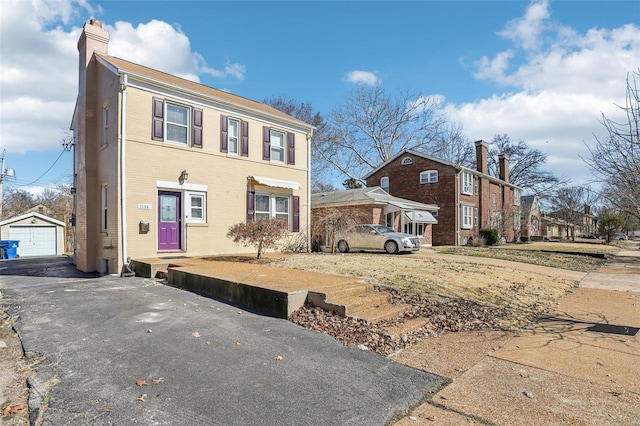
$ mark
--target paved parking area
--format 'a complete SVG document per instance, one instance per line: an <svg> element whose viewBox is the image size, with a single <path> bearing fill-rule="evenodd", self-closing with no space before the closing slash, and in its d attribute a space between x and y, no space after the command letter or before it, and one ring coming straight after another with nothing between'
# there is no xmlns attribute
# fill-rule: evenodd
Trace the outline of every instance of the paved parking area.
<svg viewBox="0 0 640 426"><path fill-rule="evenodd" d="M20 259L0 263L0 291L12 314L20 316L16 326L22 340L26 355L34 360L37 372L31 379L30 409L33 421L40 413L44 425L77 424L105 425L118 424L174 425L178 424L271 425L380 425L419 402L424 396L441 388L446 379L395 363L376 354L344 346L328 336L305 330L285 320L266 317L161 284L154 279L86 276L77 272L66 258L49 259Z"/></svg>

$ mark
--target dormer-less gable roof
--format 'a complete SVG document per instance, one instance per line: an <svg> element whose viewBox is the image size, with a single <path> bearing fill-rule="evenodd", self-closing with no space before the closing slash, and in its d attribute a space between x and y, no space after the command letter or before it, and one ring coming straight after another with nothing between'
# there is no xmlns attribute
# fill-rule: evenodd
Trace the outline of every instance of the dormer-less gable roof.
<svg viewBox="0 0 640 426"><path fill-rule="evenodd" d="M205 97L209 100L222 105L229 105L263 117L268 120L282 121L299 128L305 129L310 133L314 128L313 126L265 104L236 95L179 77L116 57L95 53L97 60L102 64L116 73L122 73L136 79L172 90L187 92L195 96Z"/></svg>
<svg viewBox="0 0 640 426"><path fill-rule="evenodd" d="M420 152L408 149L406 149L401 151L361 178L365 180L374 174L399 158L408 154L419 157L445 165L452 167L457 171L461 171L463 170L472 174L489 179L490 181L501 185L505 185L517 189L522 189L518 186L504 181L487 174L485 174L461 165L452 163L445 160L439 159Z"/></svg>
<svg viewBox="0 0 640 426"><path fill-rule="evenodd" d="M20 221L31 217L40 219L47 222L60 226L65 227L65 223L51 217L35 212L31 212L22 215L6 219L0 222L0 226L2 226Z"/></svg>
<svg viewBox="0 0 640 426"><path fill-rule="evenodd" d="M438 206L431 204L425 204L393 196L389 194L378 186L370 187L318 193L311 194L311 203L313 207L319 207L355 205L374 204L388 205L389 204L402 206L403 208L415 210L435 211L440 210Z"/></svg>

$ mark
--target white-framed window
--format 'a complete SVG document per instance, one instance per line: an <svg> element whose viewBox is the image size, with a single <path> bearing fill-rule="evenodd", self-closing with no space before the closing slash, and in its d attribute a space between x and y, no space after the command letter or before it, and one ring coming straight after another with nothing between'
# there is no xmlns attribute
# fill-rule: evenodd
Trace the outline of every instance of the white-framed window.
<svg viewBox="0 0 640 426"><path fill-rule="evenodd" d="M471 229L473 226L473 207L464 205L462 207L462 228L465 229Z"/></svg>
<svg viewBox="0 0 640 426"><path fill-rule="evenodd" d="M474 177L474 194L476 194L477 195L479 191L479 179L478 177Z"/></svg>
<svg viewBox="0 0 640 426"><path fill-rule="evenodd" d="M420 173L420 184L437 183L438 181L438 171L436 170L428 170Z"/></svg>
<svg viewBox="0 0 640 426"><path fill-rule="evenodd" d="M380 186L385 192L389 192L389 177L382 177L380 180Z"/></svg>
<svg viewBox="0 0 640 426"><path fill-rule="evenodd" d="M401 165L409 165L413 164L413 161L411 157L404 157L401 161Z"/></svg>
<svg viewBox="0 0 640 426"><path fill-rule="evenodd" d="M185 192L185 219L187 223L206 223L206 193L196 192Z"/></svg>
<svg viewBox="0 0 640 426"><path fill-rule="evenodd" d="M186 107L166 102L166 119L165 123L166 129L165 128L166 141L179 143L188 145L189 141L189 122L190 110Z"/></svg>
<svg viewBox="0 0 640 426"><path fill-rule="evenodd" d="M513 188L513 194L514 198L513 203L515 206L519 206L520 205L521 197L521 191L518 189Z"/></svg>
<svg viewBox="0 0 640 426"><path fill-rule="evenodd" d="M476 208L474 208L474 222L475 226L480 226L479 223L479 210L476 206Z"/></svg>
<svg viewBox="0 0 640 426"><path fill-rule="evenodd" d="M491 194L491 202L492 208L494 211L497 210L497 194Z"/></svg>
<svg viewBox="0 0 640 426"><path fill-rule="evenodd" d="M473 193L473 175L469 172L463 171L461 175L462 182L462 186L461 191L462 193L470 195Z"/></svg>
<svg viewBox="0 0 640 426"><path fill-rule="evenodd" d="M102 117L101 138L101 146L103 146L107 145L108 141L108 106L105 104L102 108Z"/></svg>
<svg viewBox="0 0 640 426"><path fill-rule="evenodd" d="M282 220L289 225L290 221L289 219L291 210L290 200L290 196L277 195L255 194L255 208L254 219L257 221L270 218Z"/></svg>
<svg viewBox="0 0 640 426"><path fill-rule="evenodd" d="M274 130L270 130L270 158L272 161L285 162L285 134L282 132Z"/></svg>
<svg viewBox="0 0 640 426"><path fill-rule="evenodd" d="M106 233L107 231L107 214L108 210L107 205L108 205L107 200L107 185L101 185L101 199L100 222L100 228L101 232Z"/></svg>
<svg viewBox="0 0 640 426"><path fill-rule="evenodd" d="M228 153L239 154L240 134L240 121L232 118L228 118Z"/></svg>

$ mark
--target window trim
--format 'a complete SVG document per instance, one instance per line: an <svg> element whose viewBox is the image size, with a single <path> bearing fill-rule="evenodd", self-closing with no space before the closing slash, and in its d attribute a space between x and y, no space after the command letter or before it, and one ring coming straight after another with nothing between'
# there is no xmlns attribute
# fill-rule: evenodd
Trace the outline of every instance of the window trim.
<svg viewBox="0 0 640 426"><path fill-rule="evenodd" d="M287 200L287 229L290 230L292 225L294 212L293 209L293 201L290 195L274 193L264 193L256 192L254 195L253 218L254 221L260 220L264 218L257 219L257 214L268 215L268 219L278 219L278 215L282 217L283 213L277 213L277 199L282 198ZM268 206L269 210L258 210L258 197L268 197Z"/></svg>
<svg viewBox="0 0 640 426"><path fill-rule="evenodd" d="M103 147L107 145L108 141L108 104L105 103L102 107L102 116L101 139L101 143L100 147Z"/></svg>
<svg viewBox="0 0 640 426"><path fill-rule="evenodd" d="M281 163L286 163L286 155L287 133L285 132L274 129L270 129L269 136L270 144L269 157L270 161ZM283 144L279 146L274 144L274 134L278 134L282 136L281 139L282 143ZM282 159L274 159L274 152L281 152Z"/></svg>
<svg viewBox="0 0 640 426"><path fill-rule="evenodd" d="M461 176L461 193L468 195L472 195L473 193L473 174L467 171L462 171Z"/></svg>
<svg viewBox="0 0 640 426"><path fill-rule="evenodd" d="M437 183L439 180L439 175L438 170L425 170L420 173L420 184L426 184ZM432 178L435 176L435 179Z"/></svg>
<svg viewBox="0 0 640 426"><path fill-rule="evenodd" d="M169 101L165 101L164 104L165 111L164 112L165 116L164 121L164 142L190 147L190 142L191 116L192 112L190 107L174 102ZM179 123L170 121L169 116L168 110L170 106L183 109L186 111L186 124ZM185 142L169 139L169 134L168 129L170 125L177 126L181 127L185 129L186 138Z"/></svg>
<svg viewBox="0 0 640 426"><path fill-rule="evenodd" d="M386 176L380 178L380 186L385 192L389 193L389 184L390 180L388 176ZM384 182L386 182L386 186L385 184Z"/></svg>
<svg viewBox="0 0 640 426"><path fill-rule="evenodd" d="M513 188L513 205L516 206L520 206L521 202L521 193L520 189Z"/></svg>
<svg viewBox="0 0 640 426"><path fill-rule="evenodd" d="M236 118L227 117L227 153L237 155L239 155L240 151L241 137L241 132L242 134L241 127L242 125L241 120L235 119ZM236 123L236 135L232 135L231 128L232 128L231 124L232 122ZM235 150L231 150L232 143L232 139L235 139Z"/></svg>
<svg viewBox="0 0 640 426"><path fill-rule="evenodd" d="M464 229L472 229L473 227L473 208L472 206L462 205L462 210L461 214L462 214L461 228Z"/></svg>
<svg viewBox="0 0 640 426"><path fill-rule="evenodd" d="M184 204L183 208L185 220L186 223L207 223L207 196L206 192L186 191L184 193ZM202 218L195 218L191 215L193 207L191 204L192 198L202 198Z"/></svg>
<svg viewBox="0 0 640 426"><path fill-rule="evenodd" d="M107 233L108 219L108 186L104 183L101 187L101 196L100 219L100 233Z"/></svg>

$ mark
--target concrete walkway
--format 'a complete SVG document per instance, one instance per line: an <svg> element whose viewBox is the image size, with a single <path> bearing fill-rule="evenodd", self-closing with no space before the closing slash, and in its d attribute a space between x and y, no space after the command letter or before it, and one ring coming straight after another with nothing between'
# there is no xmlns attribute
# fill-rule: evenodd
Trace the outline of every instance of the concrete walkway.
<svg viewBox="0 0 640 426"><path fill-rule="evenodd" d="M468 369L460 374L454 382L434 396L431 403L423 404L397 425L457 425L470 423L508 425L640 425L640 282L640 250L623 250L602 268L584 277L578 289L565 297L549 315L541 319L529 329L514 337L498 333L487 333L479 338L458 335L457 339L467 339L466 348L471 344L485 345L486 355L468 363Z"/></svg>

